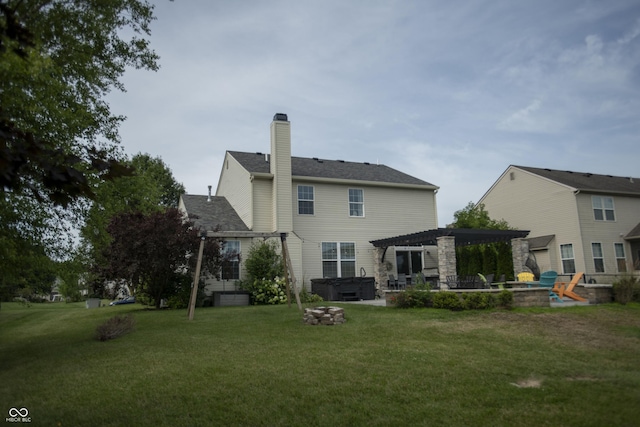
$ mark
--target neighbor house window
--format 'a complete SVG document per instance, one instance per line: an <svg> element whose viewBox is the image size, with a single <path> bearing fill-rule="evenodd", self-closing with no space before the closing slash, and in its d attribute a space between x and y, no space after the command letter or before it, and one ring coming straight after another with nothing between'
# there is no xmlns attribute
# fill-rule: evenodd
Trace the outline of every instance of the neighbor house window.
<svg viewBox="0 0 640 427"><path fill-rule="evenodd" d="M593 258L594 262L595 272L600 273L605 272L604 265L604 261L602 247L601 243L592 243L592 250Z"/></svg>
<svg viewBox="0 0 640 427"><path fill-rule="evenodd" d="M616 257L617 265L618 272L627 272L626 259L624 245L625 244L619 243L614 243L615 257Z"/></svg>
<svg viewBox="0 0 640 427"><path fill-rule="evenodd" d="M348 189L349 201L349 215L352 217L364 217L364 208L363 189Z"/></svg>
<svg viewBox="0 0 640 427"><path fill-rule="evenodd" d="M575 267L575 262L573 248L572 244L566 244L560 245L561 259L562 260L563 272L566 274L571 274L576 272Z"/></svg>
<svg viewBox="0 0 640 427"><path fill-rule="evenodd" d="M314 186L298 185L298 213L301 215L314 215Z"/></svg>
<svg viewBox="0 0 640 427"><path fill-rule="evenodd" d="M615 217L613 199L612 197L592 196L592 203L594 215L595 220L602 221L615 221Z"/></svg>
<svg viewBox="0 0 640 427"><path fill-rule="evenodd" d="M355 277L356 262L355 243L347 242L322 242L322 259L323 277L333 278L342 277Z"/></svg>
<svg viewBox="0 0 640 427"><path fill-rule="evenodd" d="M240 241L234 240L228 240L223 243L223 247L221 252L222 258L222 265L221 278L224 280L240 280Z"/></svg>

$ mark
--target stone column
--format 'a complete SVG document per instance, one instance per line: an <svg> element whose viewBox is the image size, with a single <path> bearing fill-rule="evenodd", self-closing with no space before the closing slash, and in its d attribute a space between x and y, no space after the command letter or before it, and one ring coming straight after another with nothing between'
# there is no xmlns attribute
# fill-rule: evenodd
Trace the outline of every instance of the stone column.
<svg viewBox="0 0 640 427"><path fill-rule="evenodd" d="M517 278L517 274L521 272L531 272L525 265L526 261L528 257L529 250L529 246L528 241L522 238L516 238L511 240L512 256L513 263L514 269L514 277Z"/></svg>
<svg viewBox="0 0 640 427"><path fill-rule="evenodd" d="M373 252L373 256L374 276L376 284L376 289L378 290L387 288L388 278L388 272L382 260L385 248L374 247Z"/></svg>
<svg viewBox="0 0 640 427"><path fill-rule="evenodd" d="M455 237L451 236L442 236L437 238L438 256L438 265L439 277L441 288L446 287L446 280L447 276L456 275L456 264L455 241Z"/></svg>

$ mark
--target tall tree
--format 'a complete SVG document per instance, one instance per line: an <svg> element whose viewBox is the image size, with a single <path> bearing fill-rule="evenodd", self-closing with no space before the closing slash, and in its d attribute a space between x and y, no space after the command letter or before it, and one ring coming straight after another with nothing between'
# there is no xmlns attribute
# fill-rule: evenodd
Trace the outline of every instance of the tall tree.
<svg viewBox="0 0 640 427"><path fill-rule="evenodd" d="M107 227L112 239L105 252L106 263L98 268L101 278L119 283L126 282L138 293L146 296L153 300L155 306L159 307L162 298L167 298L180 291L179 285L185 283L184 276L191 272L196 261L200 240L200 231L194 227L192 222L183 220L182 214L176 207L145 214L138 212L117 214ZM221 242L217 239L205 239L203 271L211 275L218 275L222 262L222 256L220 250ZM101 286L105 281L96 282Z"/></svg>
<svg viewBox="0 0 640 427"><path fill-rule="evenodd" d="M149 47L150 24L153 19L153 6L144 0L0 0L0 223L0 241L26 240L33 247L39 247L49 255L56 249L67 252L69 240L62 238L71 224L77 223L86 199L94 197L97 183L130 173L120 162L118 127L125 117L112 114L103 97L112 89L125 90L120 79L127 67L156 70L158 57ZM19 275L16 259L30 252L8 251L10 256L0 259L0 276Z"/></svg>
<svg viewBox="0 0 640 427"><path fill-rule="evenodd" d="M184 186L176 181L169 167L163 162L161 158L139 153L124 163L133 170L133 175L119 178L101 184L96 190L96 196L85 216L85 223L81 231L81 238L87 254L88 261L93 264L104 262L103 253L111 239L107 231L107 227L112 218L120 213L126 213L139 212L145 214L163 210L165 208L178 206L179 196L185 192Z"/></svg>

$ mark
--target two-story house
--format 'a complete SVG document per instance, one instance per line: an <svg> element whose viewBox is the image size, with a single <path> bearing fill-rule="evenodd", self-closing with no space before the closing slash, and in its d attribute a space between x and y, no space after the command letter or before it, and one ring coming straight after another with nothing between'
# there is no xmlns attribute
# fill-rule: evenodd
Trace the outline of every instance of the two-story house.
<svg viewBox="0 0 640 427"><path fill-rule="evenodd" d="M530 230L529 249L534 255L540 270L554 270L565 276L578 272L585 272L587 279L602 283L611 283L617 274L640 270L640 178L625 177L510 165L479 201L493 219L505 219L512 227Z"/></svg>
<svg viewBox="0 0 640 427"><path fill-rule="evenodd" d="M225 250L243 254L256 239L275 238L281 233L287 233L287 243L297 281L310 289L310 280L316 278L374 276L375 247L369 241L437 227L436 194L439 187L381 164L296 157L291 157L291 125L285 114L276 114L270 127L271 145L269 153L226 152L215 196L183 195L179 207L188 214L198 216L197 225L209 231L214 231L226 241ZM393 274L409 265L397 265L397 260L413 263L412 269L419 272L428 262L428 249L413 246L408 248L396 247L390 249L387 267ZM207 291L232 290L235 281L244 277L242 254L236 263L223 272L223 280L208 282Z"/></svg>

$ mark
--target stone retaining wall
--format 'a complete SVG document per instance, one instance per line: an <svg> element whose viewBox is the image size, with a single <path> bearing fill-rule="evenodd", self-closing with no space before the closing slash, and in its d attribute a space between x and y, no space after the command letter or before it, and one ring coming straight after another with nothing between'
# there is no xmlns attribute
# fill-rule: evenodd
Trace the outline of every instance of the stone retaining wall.
<svg viewBox="0 0 640 427"><path fill-rule="evenodd" d="M337 307L317 307L313 308L305 308L303 318L304 323L310 325L333 325L345 323L344 310L345 309Z"/></svg>
<svg viewBox="0 0 640 427"><path fill-rule="evenodd" d="M543 288L513 288L508 290L512 292L514 296L513 307L550 307L550 300L548 290ZM595 304L608 303L613 301L612 285L585 284L583 285L578 285L573 289L577 294L587 299L590 304ZM449 290L458 294L472 292L487 292L496 294L502 291L498 289L482 289L478 290ZM386 305L390 307L394 305L390 298L403 291L385 291ZM433 292L440 292L434 290Z"/></svg>

